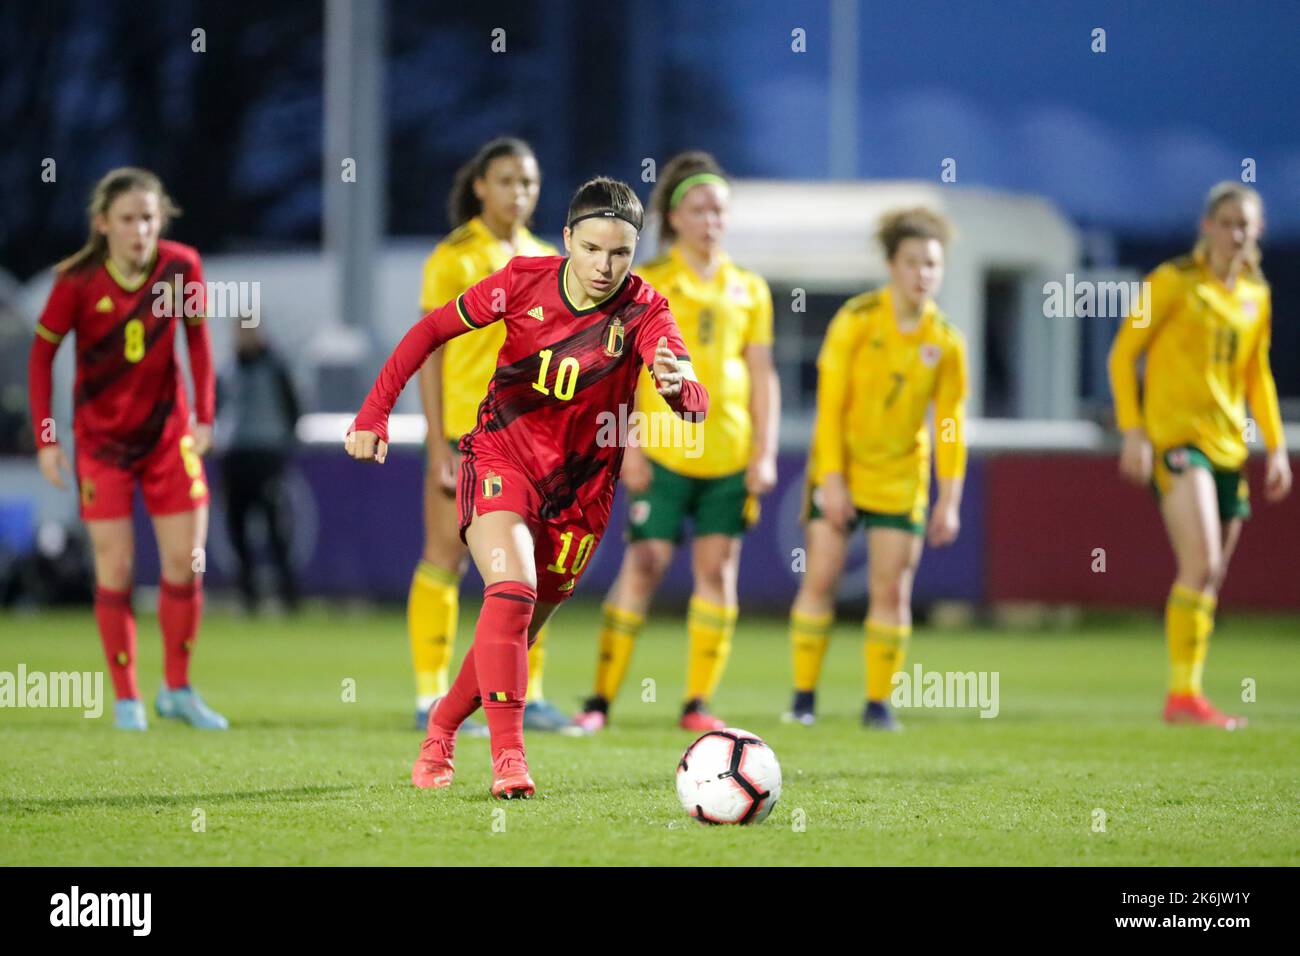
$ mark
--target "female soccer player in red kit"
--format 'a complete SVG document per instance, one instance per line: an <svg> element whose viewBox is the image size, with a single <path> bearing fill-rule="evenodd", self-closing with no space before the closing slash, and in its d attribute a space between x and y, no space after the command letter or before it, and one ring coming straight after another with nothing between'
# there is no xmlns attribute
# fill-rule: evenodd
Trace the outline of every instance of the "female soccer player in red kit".
<svg viewBox="0 0 1300 956"><path fill-rule="evenodd" d="M96 577L95 613L116 694L115 725L121 729L144 730L147 726L135 674L136 636L130 597L133 558L132 499L138 483L157 537L162 569L158 610L163 635L165 679L154 704L159 715L208 729L226 729L226 719L209 708L189 685L188 668L202 608L201 580L194 570L195 551L205 542L209 497L201 457L211 447L214 383L199 254L193 248L159 238L176 209L157 177L144 169L120 168L107 173L95 187L89 209L90 233L86 246L56 266L57 277L38 325L29 361L30 406L42 475L60 489L69 464L57 440L51 410L51 370L56 351L66 334L76 331L76 377L73 427L80 509L92 542ZM194 384L197 424L191 426L185 389L175 356L175 319L183 314Z"/></svg>
<svg viewBox="0 0 1300 956"><path fill-rule="evenodd" d="M525 761L522 720L527 682L527 647L558 605L570 596L607 526L626 436L617 434L617 423L627 420L642 364L652 369L659 393L679 416L703 420L709 396L696 379L666 299L630 271L643 216L642 205L628 184L599 177L581 186L570 203L564 237L568 257L519 257L424 318L408 332L382 370L345 441L352 458L382 462L387 454L387 418L404 385L434 349L453 337L496 321L506 322L506 337L474 429L460 440L462 458L457 496L460 533L486 585L473 643L451 689L431 713L426 738L411 775L417 787L446 787L452 782L455 734L459 724L482 704L490 730L494 772L493 795L500 798L531 797L535 788Z"/></svg>

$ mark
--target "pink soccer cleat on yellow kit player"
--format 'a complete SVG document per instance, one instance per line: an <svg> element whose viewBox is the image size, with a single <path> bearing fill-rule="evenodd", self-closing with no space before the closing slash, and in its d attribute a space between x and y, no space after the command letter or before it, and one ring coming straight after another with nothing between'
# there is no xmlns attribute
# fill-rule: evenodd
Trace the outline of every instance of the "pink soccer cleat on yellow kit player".
<svg viewBox="0 0 1300 956"><path fill-rule="evenodd" d="M1228 730L1237 730L1245 727L1248 722L1246 718L1224 714L1212 705L1203 694L1185 694L1169 693L1164 711L1164 720L1170 724L1186 723L1218 727Z"/></svg>
<svg viewBox="0 0 1300 956"><path fill-rule="evenodd" d="M699 733L722 730L727 727L726 722L709 712L706 708L702 699L696 699L687 703L678 724L683 729Z"/></svg>

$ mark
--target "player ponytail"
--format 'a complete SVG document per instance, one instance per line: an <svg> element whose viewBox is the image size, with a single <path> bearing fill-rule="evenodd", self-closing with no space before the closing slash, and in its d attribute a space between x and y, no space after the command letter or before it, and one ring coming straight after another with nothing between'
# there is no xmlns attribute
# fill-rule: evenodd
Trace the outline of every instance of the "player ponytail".
<svg viewBox="0 0 1300 956"><path fill-rule="evenodd" d="M170 219L180 215L181 211L174 203L158 177L150 171L135 167L120 167L107 172L95 185L87 210L89 233L86 242L77 252L55 264L55 272L61 276L92 266L96 266L107 258L107 237L96 228L95 220L97 216L106 215L115 200L121 195L136 190L155 193L158 197L162 218L161 231L165 231Z"/></svg>
<svg viewBox="0 0 1300 956"><path fill-rule="evenodd" d="M536 159L530 144L516 137L498 137L482 145L472 158L462 165L455 174L448 202L448 218L452 229L458 228L482 212L482 202L475 194L473 186L475 181L484 178L492 161L500 157L527 157Z"/></svg>
<svg viewBox="0 0 1300 956"><path fill-rule="evenodd" d="M658 224L660 248L676 241L677 235L669 220L669 214L680 200L685 191L680 188L685 185L687 191L693 185L700 182L725 182L725 174L712 155L703 151L694 150L677 154L664 165L650 200L650 209ZM687 184L687 180L695 181Z"/></svg>
<svg viewBox="0 0 1300 956"><path fill-rule="evenodd" d="M875 237L880 242L887 261L892 261L901 243L910 238L930 239L937 240L945 249L955 235L955 229L950 220L941 214L923 207L889 211L880 218Z"/></svg>
<svg viewBox="0 0 1300 956"><path fill-rule="evenodd" d="M602 215L627 221L640 233L644 220L644 207L632 188L624 182L606 177L597 177L588 181L578 188L571 201L566 221L567 227L572 228L578 220L596 215Z"/></svg>
<svg viewBox="0 0 1300 956"><path fill-rule="evenodd" d="M1237 200L1243 203L1253 202L1259 211L1262 221L1263 211L1263 199L1256 190L1249 186L1233 180L1225 180L1214 185L1207 194L1202 214L1203 219L1212 217L1223 203L1230 200ZM1257 278L1263 279L1261 260L1262 256L1258 241L1252 240L1247 243L1243 253L1243 261L1247 272ZM1198 258L1204 258L1208 253L1209 242L1206 236L1200 235L1194 247L1193 255Z"/></svg>

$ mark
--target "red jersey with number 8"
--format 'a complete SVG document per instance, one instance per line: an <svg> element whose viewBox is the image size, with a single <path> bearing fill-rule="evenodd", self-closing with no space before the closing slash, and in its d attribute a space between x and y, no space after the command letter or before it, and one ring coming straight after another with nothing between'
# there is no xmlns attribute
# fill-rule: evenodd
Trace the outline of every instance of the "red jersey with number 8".
<svg viewBox="0 0 1300 956"><path fill-rule="evenodd" d="M198 421L209 425L213 420L214 388L205 318L204 286L199 254L190 246L159 239L154 266L139 284L125 286L107 263L58 277L36 329L37 336L56 347L69 332L76 331L76 372L73 427L79 454L119 468L131 468L145 458L157 445L170 423L188 424L188 402L176 358L175 330L178 317L185 322L196 392L196 410ZM32 389L32 417L38 447L54 443L43 422L49 418L49 383Z"/></svg>

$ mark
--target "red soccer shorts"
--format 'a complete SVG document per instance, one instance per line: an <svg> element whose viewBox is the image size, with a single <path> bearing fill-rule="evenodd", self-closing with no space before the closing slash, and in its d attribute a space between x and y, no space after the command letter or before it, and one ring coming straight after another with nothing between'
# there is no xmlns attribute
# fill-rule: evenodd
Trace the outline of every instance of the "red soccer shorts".
<svg viewBox="0 0 1300 956"><path fill-rule="evenodd" d="M541 518L542 497L533 482L514 464L503 459L478 453L470 453L463 456L457 492L460 537L463 541L472 517L495 511L507 511L521 515L533 536L538 601L555 604L565 601L574 593L579 578L587 566L607 526L613 500L599 506L571 507L557 519Z"/></svg>
<svg viewBox="0 0 1300 956"><path fill-rule="evenodd" d="M139 483L148 514L156 516L190 511L209 502L209 492L202 460L193 450L193 439L186 424L176 428L169 425L154 449L134 465L124 468L91 457L77 447L76 469L80 500L80 509L83 520L104 520L131 516L134 488Z"/></svg>

